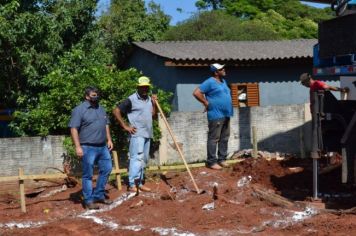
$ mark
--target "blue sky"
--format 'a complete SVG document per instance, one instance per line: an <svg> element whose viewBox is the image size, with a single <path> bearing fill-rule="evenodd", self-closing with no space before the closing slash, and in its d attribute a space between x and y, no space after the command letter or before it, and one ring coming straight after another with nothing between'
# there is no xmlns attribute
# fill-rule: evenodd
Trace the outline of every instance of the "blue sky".
<svg viewBox="0 0 356 236"><path fill-rule="evenodd" d="M195 6L195 0L154 0L154 2L161 5L161 9L168 15L172 17L170 24L174 25L178 22L182 21L190 17L193 13L197 11L196 7ZM105 9L107 9L110 4L110 0L100 0L99 3L99 12ZM328 5L323 4L311 3L307 3L305 4L311 5L315 7L328 7ZM177 9L178 8L182 9L182 12L178 12ZM145 0L146 4L152 0Z"/></svg>

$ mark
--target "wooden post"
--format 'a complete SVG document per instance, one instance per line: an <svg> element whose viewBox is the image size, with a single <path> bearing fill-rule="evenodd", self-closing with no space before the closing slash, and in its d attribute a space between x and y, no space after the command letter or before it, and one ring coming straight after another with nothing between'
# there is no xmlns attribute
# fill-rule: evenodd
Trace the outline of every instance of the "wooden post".
<svg viewBox="0 0 356 236"><path fill-rule="evenodd" d="M304 132L303 127L302 125L299 129L300 146L300 156L303 160L305 157L305 149L304 136Z"/></svg>
<svg viewBox="0 0 356 236"><path fill-rule="evenodd" d="M21 168L19 168L19 184L20 194L21 210L22 212L26 213L26 206L25 199L25 195L24 180L22 178L24 174L23 173L23 169Z"/></svg>
<svg viewBox="0 0 356 236"><path fill-rule="evenodd" d="M119 171L119 166L118 155L116 151L113 151L113 155L114 163L116 174L115 173L116 179L116 181L118 190L121 190L122 189L121 180L121 173Z"/></svg>
<svg viewBox="0 0 356 236"><path fill-rule="evenodd" d="M253 158L257 158L258 156L257 141L257 135L256 126L252 126L252 135L253 149L252 156Z"/></svg>
<svg viewBox="0 0 356 236"><path fill-rule="evenodd" d="M347 183L348 179L348 171L347 154L346 149L344 146L342 149L342 177L341 182L343 183Z"/></svg>

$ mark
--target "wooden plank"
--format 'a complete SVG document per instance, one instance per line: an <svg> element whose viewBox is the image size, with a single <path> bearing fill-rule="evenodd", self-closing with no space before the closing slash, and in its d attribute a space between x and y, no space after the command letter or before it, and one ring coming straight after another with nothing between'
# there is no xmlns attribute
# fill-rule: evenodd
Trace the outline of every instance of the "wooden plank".
<svg viewBox="0 0 356 236"><path fill-rule="evenodd" d="M121 173L119 171L119 165L118 156L116 151L113 151L113 155L114 163L115 171L118 173L115 173L116 178L116 182L118 190L121 190L122 189L121 180Z"/></svg>
<svg viewBox="0 0 356 236"><path fill-rule="evenodd" d="M263 187L257 185L253 185L252 188L255 194L260 198L265 200L278 206L290 208L295 207L295 204L287 199L279 195L269 191L269 190L263 188Z"/></svg>
<svg viewBox="0 0 356 236"><path fill-rule="evenodd" d="M256 126L252 126L252 134L253 150L252 155L255 159L256 158L258 157L257 142L257 133Z"/></svg>
<svg viewBox="0 0 356 236"><path fill-rule="evenodd" d="M55 179L66 178L69 176L68 175L60 173L56 173L58 174L50 174L30 175L24 175L20 177L18 176L6 176L0 177L0 182L6 182L24 180L30 180L51 179ZM185 165L174 165L172 166L151 166L147 168L148 171L163 170L185 169ZM118 174L127 173L127 169L119 169L117 170L116 168L112 170L111 174ZM195 163L193 164L188 164L188 166L192 168L203 167L205 166L205 163ZM231 164L243 161L243 159L234 159L225 161L229 164Z"/></svg>
<svg viewBox="0 0 356 236"><path fill-rule="evenodd" d="M52 179L67 178L67 174L60 173L57 173L53 174L47 174L31 175L24 175L19 177L19 180L33 180L48 179Z"/></svg>
<svg viewBox="0 0 356 236"><path fill-rule="evenodd" d="M345 184L346 182L347 184L348 178L348 171L347 154L346 149L344 146L342 149L342 180L341 182Z"/></svg>
<svg viewBox="0 0 356 236"><path fill-rule="evenodd" d="M25 194L24 180L20 178L24 176L23 175L23 169L21 168L19 168L19 179L20 179L19 182L20 197L21 211L25 213L26 211Z"/></svg>
<svg viewBox="0 0 356 236"><path fill-rule="evenodd" d="M165 170L174 170L185 169L185 166L183 165L175 165L173 166L152 166L148 167L148 171ZM203 167L207 164L204 163L196 163L192 164L188 164L188 167L192 168L196 168ZM243 161L243 159L235 159L233 160L227 160L226 163L231 164L237 163Z"/></svg>

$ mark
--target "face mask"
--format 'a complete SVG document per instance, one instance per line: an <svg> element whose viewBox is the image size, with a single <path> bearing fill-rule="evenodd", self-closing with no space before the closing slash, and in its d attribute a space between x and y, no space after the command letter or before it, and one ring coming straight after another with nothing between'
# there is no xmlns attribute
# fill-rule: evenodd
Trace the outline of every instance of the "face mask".
<svg viewBox="0 0 356 236"><path fill-rule="evenodd" d="M99 96L94 96L90 97L89 101L90 99L90 102L95 103L97 103L99 100Z"/></svg>

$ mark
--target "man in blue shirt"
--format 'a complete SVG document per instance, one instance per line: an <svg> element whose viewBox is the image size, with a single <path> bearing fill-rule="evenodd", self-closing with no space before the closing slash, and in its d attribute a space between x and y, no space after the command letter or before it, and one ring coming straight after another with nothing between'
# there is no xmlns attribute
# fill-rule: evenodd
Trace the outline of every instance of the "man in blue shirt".
<svg viewBox="0 0 356 236"><path fill-rule="evenodd" d="M226 74L224 66L216 63L209 66L213 76L206 80L198 87L193 91L193 96L204 105L208 120L208 127L209 129L207 143L207 167L215 170L219 170L223 167L227 167L226 159L228 147L228 141L230 134L230 117L233 116L233 110L230 90L223 78ZM216 156L216 151L218 147L218 156Z"/></svg>
<svg viewBox="0 0 356 236"><path fill-rule="evenodd" d="M109 119L103 107L99 105L98 89L93 87L89 87L85 89L85 101L73 109L69 125L72 138L74 143L77 156L82 159L82 189L84 200L84 204L87 209L99 209L99 206L94 203L112 204L111 200L105 198L105 186L112 169L112 162L109 150L111 151L113 147L109 127ZM93 191L92 183L93 171L95 162L98 165L99 173L95 189Z"/></svg>
<svg viewBox="0 0 356 236"><path fill-rule="evenodd" d="M129 168L129 190L137 192L136 183L141 191L150 191L150 189L143 185L144 171L149 157L150 141L153 136L152 118L156 113L156 107L155 103L157 99L156 95L149 96L149 92L151 84L148 77L143 76L138 78L137 91L121 103L114 109L113 113L122 128L130 134L130 142L129 151L130 155ZM126 123L122 117L126 113L130 124Z"/></svg>

